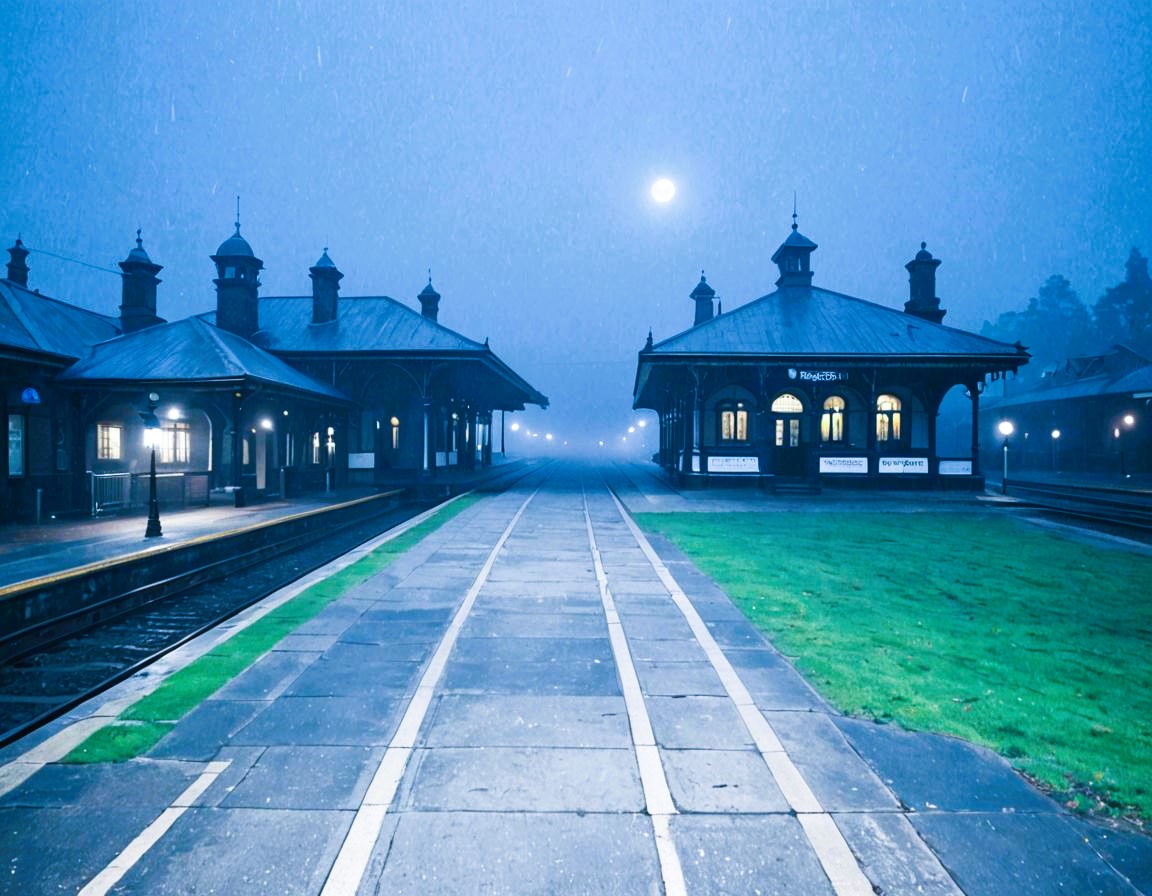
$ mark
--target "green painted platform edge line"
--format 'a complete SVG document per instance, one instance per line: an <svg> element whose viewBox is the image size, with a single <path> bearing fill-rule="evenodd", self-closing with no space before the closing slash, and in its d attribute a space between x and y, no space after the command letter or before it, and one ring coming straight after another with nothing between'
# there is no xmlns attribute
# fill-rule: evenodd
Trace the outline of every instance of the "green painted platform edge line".
<svg viewBox="0 0 1152 896"><path fill-rule="evenodd" d="M726 591L741 610L837 709L846 714L959 737L992 749L1071 808L1152 822L1152 698L1152 604L1147 598L1152 558L1119 546L1100 546L990 512L636 514L645 530L665 536Z"/></svg>
<svg viewBox="0 0 1152 896"><path fill-rule="evenodd" d="M311 586L281 606L173 674L153 692L122 711L116 721L96 731L60 761L64 763L81 764L128 761L147 752L172 729L177 721L246 669L283 639L351 589L386 568L396 557L412 548L426 536L482 498L471 494L438 511L432 517L333 575Z"/></svg>

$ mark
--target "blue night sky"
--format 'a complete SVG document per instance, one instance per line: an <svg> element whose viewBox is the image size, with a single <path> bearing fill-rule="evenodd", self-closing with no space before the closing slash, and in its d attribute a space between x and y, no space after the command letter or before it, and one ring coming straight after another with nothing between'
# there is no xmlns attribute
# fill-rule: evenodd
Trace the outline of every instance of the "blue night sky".
<svg viewBox="0 0 1152 896"><path fill-rule="evenodd" d="M975 329L1002 310L1022 307L1050 274L1065 274L1088 305L1122 276L1130 247L1152 253L1152 15L1145 1L981 3L810 2L450 3L370 2L7 3L0 43L3 143L0 236L7 248L19 232L32 250L30 286L107 314L118 313L119 278L44 253L115 270L142 226L145 248L163 269L158 312L171 320L215 307L210 255L231 232L239 193L243 234L266 264L262 295L309 294L308 268L325 248L343 272L342 295L387 294L414 306L429 267L442 300L440 322L491 347L553 401L526 421L579 443L617 433L629 423L635 356L650 327L659 341L692 324L692 291L702 267L727 309L773 290L772 252L788 233L795 190L802 232L817 242L814 284L900 308L908 296L905 269L923 239L942 262L937 285L950 324ZM678 183L676 199L660 207L647 194L658 175Z"/></svg>

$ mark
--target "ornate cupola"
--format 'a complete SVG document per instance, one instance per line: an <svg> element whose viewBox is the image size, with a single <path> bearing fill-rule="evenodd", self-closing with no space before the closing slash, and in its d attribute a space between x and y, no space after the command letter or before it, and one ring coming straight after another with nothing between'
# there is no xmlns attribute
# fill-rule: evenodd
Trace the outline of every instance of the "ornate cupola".
<svg viewBox="0 0 1152 896"><path fill-rule="evenodd" d="M12 283L27 288L29 269L26 262L29 250L25 249L19 234L14 244L8 251L10 255L10 260L7 265L7 280Z"/></svg>
<svg viewBox="0 0 1152 896"><path fill-rule="evenodd" d="M424 289L419 293L418 298L421 304L421 311L423 316L435 322L438 320L438 307L441 296L434 288L432 284L431 274L429 270L428 282Z"/></svg>
<svg viewBox="0 0 1152 896"><path fill-rule="evenodd" d="M217 266L217 277L214 281L217 288L217 326L248 339L259 329L258 306L259 273L264 263L255 257L249 244L241 236L238 212L234 234L222 243L215 254L210 257Z"/></svg>
<svg viewBox="0 0 1152 896"><path fill-rule="evenodd" d="M935 323L941 323L946 311L940 308L940 299L935 295L936 285L936 269L942 262L934 258L926 249L926 243L922 241L920 250L912 261L904 265L909 273L909 289L910 297L904 307L905 312Z"/></svg>
<svg viewBox="0 0 1152 896"><path fill-rule="evenodd" d="M326 246L322 255L315 265L309 269L312 282L313 305L312 324L324 324L335 320L337 316L339 282L344 276L336 267L328 255Z"/></svg>
<svg viewBox="0 0 1152 896"><path fill-rule="evenodd" d="M810 265L810 255L817 248L816 244L798 232L797 214L794 208L792 232L771 257L771 261L779 267L780 275L776 282L776 287L810 287L813 274Z"/></svg>
<svg viewBox="0 0 1152 896"><path fill-rule="evenodd" d="M713 306L713 300L716 291L708 285L702 269L700 281L689 296L695 301L695 313L694 326L698 325L712 319L714 315Z"/></svg>
<svg viewBox="0 0 1152 896"><path fill-rule="evenodd" d="M136 248L130 251L126 259L118 264L122 272L122 301L120 307L121 328L123 333L130 333L164 322L157 314L157 286L161 282L156 275L162 270L162 266L152 262L142 245L141 230L137 229Z"/></svg>

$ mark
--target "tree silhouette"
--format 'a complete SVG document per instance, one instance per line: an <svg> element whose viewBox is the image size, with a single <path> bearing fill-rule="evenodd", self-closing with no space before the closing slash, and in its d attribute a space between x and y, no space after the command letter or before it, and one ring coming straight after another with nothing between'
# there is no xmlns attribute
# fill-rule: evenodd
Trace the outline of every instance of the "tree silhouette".
<svg viewBox="0 0 1152 896"><path fill-rule="evenodd" d="M980 334L1010 343L1021 342L1032 355L1032 362L1022 370L1022 377L1035 378L1043 374L1044 370L1056 366L1068 358L1090 352L1095 342L1091 317L1087 308L1066 278L1061 275L1052 275L1039 290L1037 296L1031 298L1025 310L1002 313L994 323L985 322Z"/></svg>
<svg viewBox="0 0 1152 896"><path fill-rule="evenodd" d="M1123 282L1107 289L1094 308L1095 323L1104 347L1118 344L1126 346L1144 355L1152 354L1152 279L1149 275L1148 260L1138 249L1133 248L1125 265L1126 275Z"/></svg>

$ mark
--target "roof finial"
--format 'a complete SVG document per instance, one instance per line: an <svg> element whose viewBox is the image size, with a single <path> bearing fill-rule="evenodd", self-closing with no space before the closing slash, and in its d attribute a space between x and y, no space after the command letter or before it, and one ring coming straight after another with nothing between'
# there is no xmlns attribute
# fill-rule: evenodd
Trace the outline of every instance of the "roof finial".
<svg viewBox="0 0 1152 896"><path fill-rule="evenodd" d="M235 231L235 235L239 236L240 232L240 198L237 194L236 201L236 212Z"/></svg>
<svg viewBox="0 0 1152 896"><path fill-rule="evenodd" d="M430 267L427 269L428 273L428 284L431 285L432 281L431 269Z"/></svg>
<svg viewBox="0 0 1152 896"><path fill-rule="evenodd" d="M137 247L142 249L142 240L141 236L142 232L142 228L138 226L137 233L137 237L136 239Z"/></svg>
<svg viewBox="0 0 1152 896"><path fill-rule="evenodd" d="M792 231L796 231L798 229L797 218L797 195L794 189L794 203Z"/></svg>

